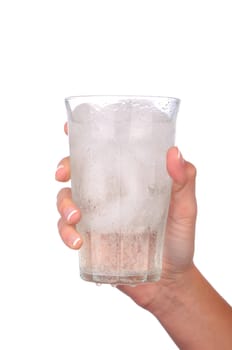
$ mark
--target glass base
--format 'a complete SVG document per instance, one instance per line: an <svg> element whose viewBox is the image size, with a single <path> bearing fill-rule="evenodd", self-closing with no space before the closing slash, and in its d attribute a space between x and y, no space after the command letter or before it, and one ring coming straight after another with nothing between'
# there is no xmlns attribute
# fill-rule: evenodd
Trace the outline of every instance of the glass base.
<svg viewBox="0 0 232 350"><path fill-rule="evenodd" d="M134 286L139 284L150 283L158 281L160 278L161 272L158 272L150 274L129 275L119 276L106 275L92 274L83 272L82 271L80 275L83 280L96 283L97 284L110 284L115 286L118 285L130 285Z"/></svg>

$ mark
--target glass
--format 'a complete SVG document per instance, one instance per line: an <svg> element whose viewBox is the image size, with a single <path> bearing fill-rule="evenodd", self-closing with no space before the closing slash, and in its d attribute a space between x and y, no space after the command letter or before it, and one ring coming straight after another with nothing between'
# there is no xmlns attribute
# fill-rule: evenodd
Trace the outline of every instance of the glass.
<svg viewBox="0 0 232 350"><path fill-rule="evenodd" d="M171 180L166 169L166 154L169 148L174 145L176 118L180 100L172 97L134 96L74 96L65 99L68 117L68 122L71 168L71 182L73 199L81 211L82 217L76 228L83 237L83 245L79 252L79 262L81 278L95 283L126 284L136 285L136 284L156 281L160 278L162 267L162 257L165 231L171 191Z"/></svg>

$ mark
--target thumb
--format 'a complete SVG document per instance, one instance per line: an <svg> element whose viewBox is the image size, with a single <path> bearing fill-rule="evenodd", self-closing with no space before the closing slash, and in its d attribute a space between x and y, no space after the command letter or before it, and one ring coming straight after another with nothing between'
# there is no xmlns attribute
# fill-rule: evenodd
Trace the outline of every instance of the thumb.
<svg viewBox="0 0 232 350"><path fill-rule="evenodd" d="M173 181L171 197L170 206L170 212L169 214L175 221L181 219L195 219L197 212L197 207L196 203L195 190L196 168L190 163L184 160L180 152L176 146L168 150L167 157L167 169Z"/></svg>

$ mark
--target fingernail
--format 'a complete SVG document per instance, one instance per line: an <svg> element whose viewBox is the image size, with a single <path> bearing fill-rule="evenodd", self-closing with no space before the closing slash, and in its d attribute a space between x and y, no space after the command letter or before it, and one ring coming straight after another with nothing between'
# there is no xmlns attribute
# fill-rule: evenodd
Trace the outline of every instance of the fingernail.
<svg viewBox="0 0 232 350"><path fill-rule="evenodd" d="M57 166L55 174L57 175L60 169L64 169L64 165L62 164L61 164ZM61 174L60 173L60 175L61 175Z"/></svg>
<svg viewBox="0 0 232 350"><path fill-rule="evenodd" d="M57 172L59 169L63 169L64 167L64 165L63 164L59 164L56 169Z"/></svg>
<svg viewBox="0 0 232 350"><path fill-rule="evenodd" d="M81 239L82 238L78 237L72 242L72 246L75 247L76 247L81 240Z"/></svg>
<svg viewBox="0 0 232 350"><path fill-rule="evenodd" d="M68 208L65 212L65 216L67 221L69 222L74 214L78 212L78 210L76 209Z"/></svg>
<svg viewBox="0 0 232 350"><path fill-rule="evenodd" d="M81 241L82 241L81 237L77 234L76 233L72 233L72 235L71 233L68 239L68 242L67 243L69 247L75 249L80 247L81 245Z"/></svg>
<svg viewBox="0 0 232 350"><path fill-rule="evenodd" d="M178 152L177 157L180 161L183 165L184 163L185 162L183 157L182 154L178 148Z"/></svg>

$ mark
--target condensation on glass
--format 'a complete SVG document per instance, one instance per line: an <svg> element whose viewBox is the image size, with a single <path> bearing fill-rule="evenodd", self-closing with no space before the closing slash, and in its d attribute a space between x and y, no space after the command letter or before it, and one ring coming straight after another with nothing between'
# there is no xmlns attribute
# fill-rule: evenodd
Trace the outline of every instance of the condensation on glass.
<svg viewBox="0 0 232 350"><path fill-rule="evenodd" d="M81 233L84 242L79 252L80 275L85 280L97 283L124 284L135 284L157 281L160 277L162 266L162 257L171 186L171 180L166 169L166 154L168 149L174 145L176 120L180 99L168 97L136 96L73 96L65 99L68 116L69 142L70 146L72 195L75 202L81 210L82 217L76 228Z"/></svg>

